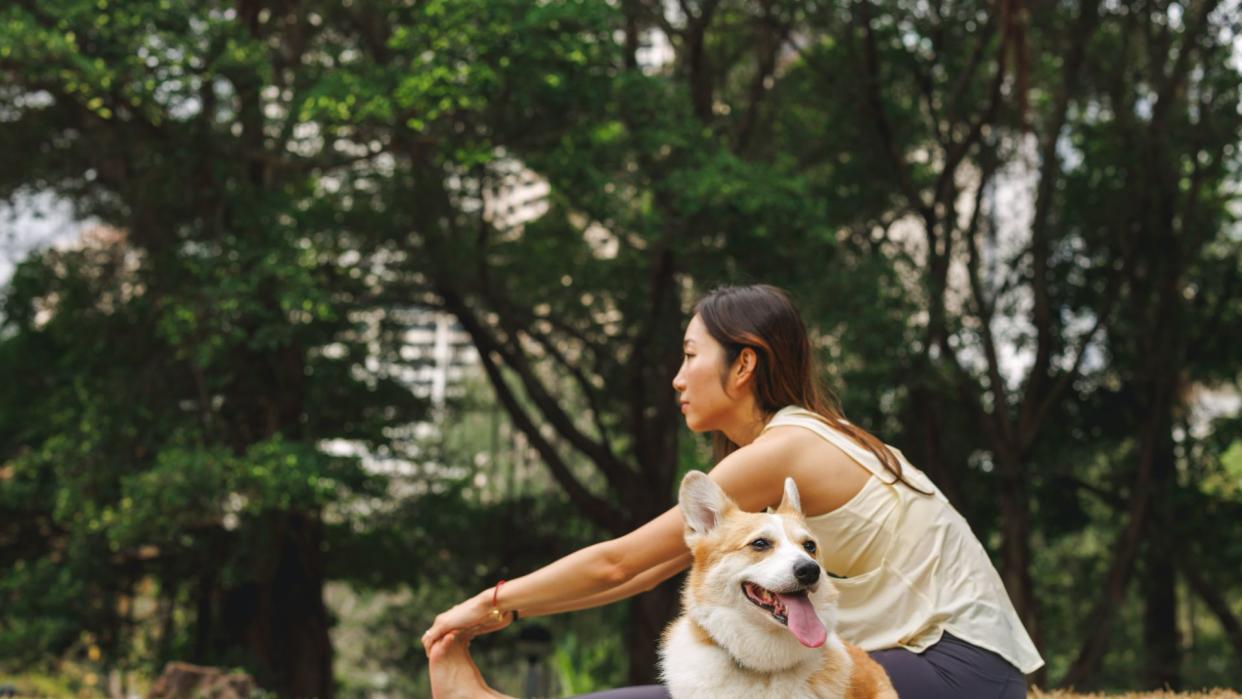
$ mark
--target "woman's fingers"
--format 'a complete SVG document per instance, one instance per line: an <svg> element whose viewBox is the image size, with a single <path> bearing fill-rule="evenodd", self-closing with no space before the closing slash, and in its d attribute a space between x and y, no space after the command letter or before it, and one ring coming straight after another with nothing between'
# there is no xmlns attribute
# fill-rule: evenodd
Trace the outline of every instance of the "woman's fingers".
<svg viewBox="0 0 1242 699"><path fill-rule="evenodd" d="M430 657L434 645L448 634L452 629L446 628L445 619L445 614L439 614L436 618L431 627L423 635L421 639L426 653Z"/></svg>
<svg viewBox="0 0 1242 699"><path fill-rule="evenodd" d="M433 662L440 661L451 646L459 640L459 632L454 631L444 635L431 644L428 654L429 659Z"/></svg>
<svg viewBox="0 0 1242 699"><path fill-rule="evenodd" d="M497 621L488 621L471 628L471 637L496 632L505 628L513 623L513 618L512 613L506 613Z"/></svg>
<svg viewBox="0 0 1242 699"><path fill-rule="evenodd" d="M421 637L425 652L429 657L435 643L450 632L463 631L466 638L503 629L512 623L512 613L505 614L498 620L491 618L492 610L488 604L470 599L438 615L432 625Z"/></svg>

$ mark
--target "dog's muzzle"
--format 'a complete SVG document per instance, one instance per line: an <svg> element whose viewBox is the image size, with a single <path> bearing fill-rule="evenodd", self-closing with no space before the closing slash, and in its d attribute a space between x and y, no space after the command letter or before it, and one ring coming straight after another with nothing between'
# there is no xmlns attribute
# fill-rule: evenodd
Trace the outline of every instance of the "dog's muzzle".
<svg viewBox="0 0 1242 699"><path fill-rule="evenodd" d="M787 627L797 640L805 646L815 648L821 646L825 642L827 633L826 628L818 617L805 587L787 592L777 592L769 590L751 582L742 582L742 592L751 603L765 611L778 623ZM814 577L818 579L818 566L814 566ZM809 571L803 575L810 575L809 569L803 569Z"/></svg>

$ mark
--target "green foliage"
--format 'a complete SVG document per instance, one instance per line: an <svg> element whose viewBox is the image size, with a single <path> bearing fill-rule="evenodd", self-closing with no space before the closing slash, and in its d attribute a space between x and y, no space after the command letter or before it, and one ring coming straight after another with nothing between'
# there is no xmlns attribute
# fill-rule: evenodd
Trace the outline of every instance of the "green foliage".
<svg viewBox="0 0 1242 699"><path fill-rule="evenodd" d="M1227 415L1203 427L1188 414L1190 385L1238 390L1237 281L1238 76L1224 11L1200 19L1198 4L1139 3L1023 5L1017 20L984 3L685 2L677 15L660 3L496 0L267 4L153 0L18 1L0 10L0 151L20 166L0 169L0 197L50 190L107 227L69 249L40 252L19 264L4 294L0 346L0 656L19 663L66 655L85 631L97 635L107 664L150 669L170 656L263 666L221 602L273 581L293 521L313 522L298 561L367 599L395 594L394 611L360 625L367 669L404 667L388 689L426 694L419 650L407 639L455 599L601 536L618 534L669 506L680 474L710 465L701 441L679 429L669 387L687 314L697 294L718 284L772 281L794 293L851 419L901 448L944 486L1000 561L1004 426L1043 425L1014 458L1030 515L1031 569L1052 676L1070 666L1133 497L1145 437L1155 428L1172 467L1159 485L1152 530L1183 547L1228 600L1237 600L1240 423ZM489 378L507 412L528 416L548 444L482 461L505 425L491 393L440 419L457 430L419 452L401 434L427 407L397 377L421 363L402 354L408 307L427 304L455 313L496 368ZM558 619L556 662L567 689L583 691L621 680L622 609L592 629ZM1143 661L1143 595L1124 597L1101 681L1124 686ZM1205 658L1226 646L1209 613L1188 605L1183 622L1196 630L1185 677L1215 684L1237 679ZM1039 222L1014 223L995 182L976 190L992 167L1042 197ZM513 222L492 208L522 179L547 185L533 217ZM373 474L335 448L341 441L420 468L409 478ZM988 341L1015 357L1042 356L1036 369L989 374ZM1150 428L1155 384L1172 375L1170 424ZM659 34L669 40L670 63L642 66L633 51ZM517 666L502 640L481 644L491 669ZM1073 355L1094 320L1103 321L1080 367ZM1165 555L1150 543L1136 565L1140 577ZM974 244L982 247L981 280L969 279ZM347 693L371 687L345 669ZM140 597L159 609L143 617L132 610ZM1066 392L1039 407L1063 378ZM527 464L562 464L552 476ZM1038 293L1047 316L1029 311Z"/></svg>
<svg viewBox="0 0 1242 699"><path fill-rule="evenodd" d="M586 643L574 632L559 634L551 662L557 674L563 693L570 695L583 694L612 688L620 685L623 681L617 659L624 654L620 636L614 634Z"/></svg>

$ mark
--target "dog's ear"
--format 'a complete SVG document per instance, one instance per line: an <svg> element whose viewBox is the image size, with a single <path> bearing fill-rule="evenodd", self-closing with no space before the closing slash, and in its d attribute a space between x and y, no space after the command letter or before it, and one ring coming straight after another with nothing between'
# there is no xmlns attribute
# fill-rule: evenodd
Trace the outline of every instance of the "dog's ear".
<svg viewBox="0 0 1242 699"><path fill-rule="evenodd" d="M791 477L786 477L784 485L784 492L783 497L777 509L777 512L792 512L801 515L802 511L799 492L795 480Z"/></svg>
<svg viewBox="0 0 1242 699"><path fill-rule="evenodd" d="M689 471L683 479L679 493L679 503L686 526L687 543L712 531L719 523L722 516L732 504L721 488L704 473L699 471Z"/></svg>

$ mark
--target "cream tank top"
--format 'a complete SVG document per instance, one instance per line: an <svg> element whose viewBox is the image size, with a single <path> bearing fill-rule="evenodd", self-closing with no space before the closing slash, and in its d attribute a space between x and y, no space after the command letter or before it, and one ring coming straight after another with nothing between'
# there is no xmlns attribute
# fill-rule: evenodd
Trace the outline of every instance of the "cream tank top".
<svg viewBox="0 0 1242 699"><path fill-rule="evenodd" d="M840 592L838 634L866 651L899 647L919 653L937 642L945 632L1000 655L1026 674L1045 664L1022 623L986 551L966 522L924 473L913 467L897 448L888 447L901 463L903 479L931 496L917 492L895 478L871 452L802 407L789 406L777 412L763 430L790 424L811 430L846 453L873 474L850 501L829 513L805 518L819 541L826 570L838 577L832 581Z"/></svg>

